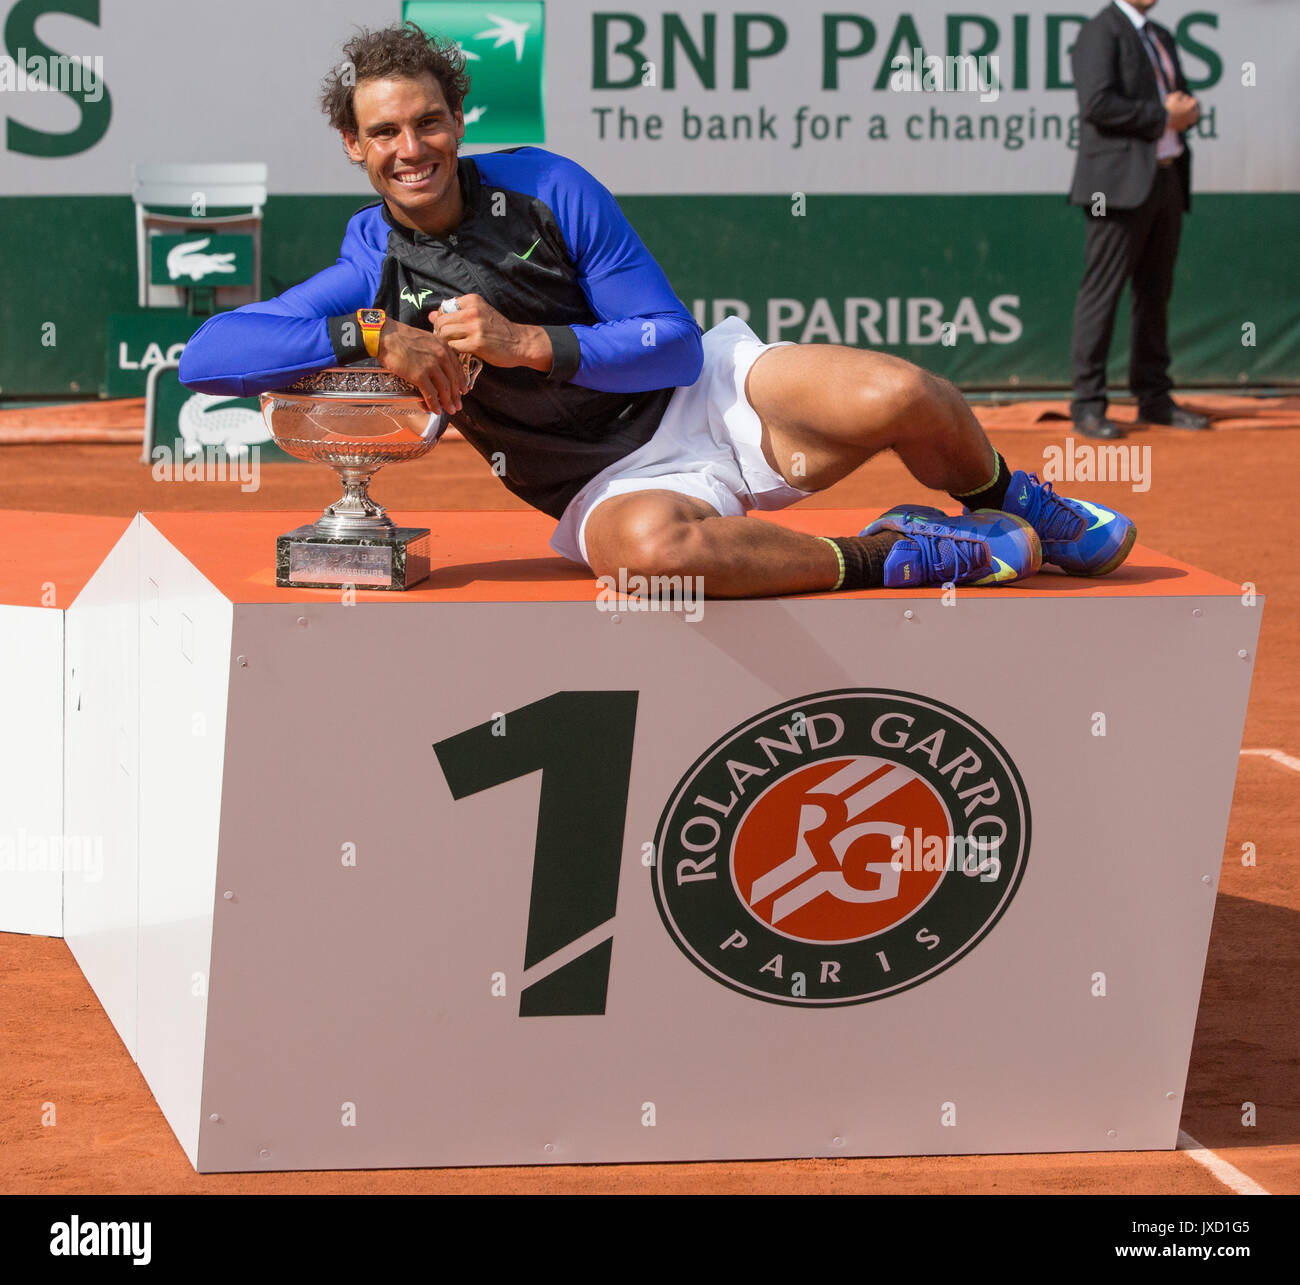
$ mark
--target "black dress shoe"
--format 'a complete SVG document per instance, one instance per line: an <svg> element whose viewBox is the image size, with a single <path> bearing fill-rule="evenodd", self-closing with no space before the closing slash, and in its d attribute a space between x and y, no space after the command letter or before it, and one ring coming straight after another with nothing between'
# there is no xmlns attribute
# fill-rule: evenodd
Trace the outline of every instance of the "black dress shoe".
<svg viewBox="0 0 1300 1285"><path fill-rule="evenodd" d="M1146 423L1188 430L1208 430L1213 426L1210 417L1189 411L1174 405L1168 408L1147 413L1139 411L1139 418Z"/></svg>
<svg viewBox="0 0 1300 1285"><path fill-rule="evenodd" d="M1073 421L1074 428L1087 437L1099 439L1117 439L1125 436L1125 430L1121 425L1101 415L1081 417Z"/></svg>

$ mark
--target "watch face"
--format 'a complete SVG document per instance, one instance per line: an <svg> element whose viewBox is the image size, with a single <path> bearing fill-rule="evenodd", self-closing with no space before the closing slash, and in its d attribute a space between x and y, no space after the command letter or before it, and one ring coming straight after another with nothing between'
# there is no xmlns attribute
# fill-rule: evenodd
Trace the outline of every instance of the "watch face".
<svg viewBox="0 0 1300 1285"><path fill-rule="evenodd" d="M379 309L360 309L359 314L360 321L363 325L382 324L385 319L385 314L383 310Z"/></svg>

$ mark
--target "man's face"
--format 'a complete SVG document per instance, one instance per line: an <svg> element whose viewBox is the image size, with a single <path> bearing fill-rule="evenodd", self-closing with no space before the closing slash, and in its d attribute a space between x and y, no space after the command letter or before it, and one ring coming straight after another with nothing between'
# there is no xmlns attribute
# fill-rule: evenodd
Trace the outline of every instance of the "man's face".
<svg viewBox="0 0 1300 1285"><path fill-rule="evenodd" d="M1157 0L1128 0L1131 6L1140 13L1145 15L1147 11L1154 6Z"/></svg>
<svg viewBox="0 0 1300 1285"><path fill-rule="evenodd" d="M462 112L450 112L439 84L432 76L361 81L354 90L353 105L357 123L357 134L343 133L346 151L353 161L364 164L371 183L400 223L428 232L456 222L460 199L457 175L457 146L465 131Z"/></svg>

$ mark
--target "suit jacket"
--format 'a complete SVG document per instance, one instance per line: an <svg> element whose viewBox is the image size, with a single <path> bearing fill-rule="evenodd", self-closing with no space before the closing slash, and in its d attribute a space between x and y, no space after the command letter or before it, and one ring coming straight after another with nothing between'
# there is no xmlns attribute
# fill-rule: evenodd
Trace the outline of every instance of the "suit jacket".
<svg viewBox="0 0 1300 1285"><path fill-rule="evenodd" d="M1072 204L1090 206L1095 192L1105 193L1108 206L1118 209L1137 209L1149 195L1157 172L1157 145L1166 125L1166 112L1153 66L1142 37L1129 19L1113 2L1082 27L1071 54L1080 114L1079 148L1069 199ZM1176 89L1189 93L1171 32L1148 19L1147 27L1167 52L1176 72ZM1175 163L1181 174L1185 209L1190 209L1190 151L1183 133L1184 151Z"/></svg>

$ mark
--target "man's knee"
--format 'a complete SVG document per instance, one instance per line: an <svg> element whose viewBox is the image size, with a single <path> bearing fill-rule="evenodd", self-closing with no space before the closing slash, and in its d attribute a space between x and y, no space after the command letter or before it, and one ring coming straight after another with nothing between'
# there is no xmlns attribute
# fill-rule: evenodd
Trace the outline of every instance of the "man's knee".
<svg viewBox="0 0 1300 1285"><path fill-rule="evenodd" d="M698 569L701 544L698 523L692 520L675 520L656 526L644 526L628 532L614 546L612 559L607 553L604 560L608 565L592 568L600 575L618 576L621 568L629 576L667 576L695 574Z"/></svg>
<svg viewBox="0 0 1300 1285"><path fill-rule="evenodd" d="M696 574L699 568L703 540L699 517L679 512L666 512L659 506L631 505L621 511L612 512L588 535L588 555L591 568L596 575L617 578L621 570L628 576L663 576Z"/></svg>
<svg viewBox="0 0 1300 1285"><path fill-rule="evenodd" d="M960 395L955 387L947 380L910 363L900 361L896 366L892 366L884 378L876 380L861 389L864 413L877 423L883 420L903 429L926 423L938 412L946 411Z"/></svg>

